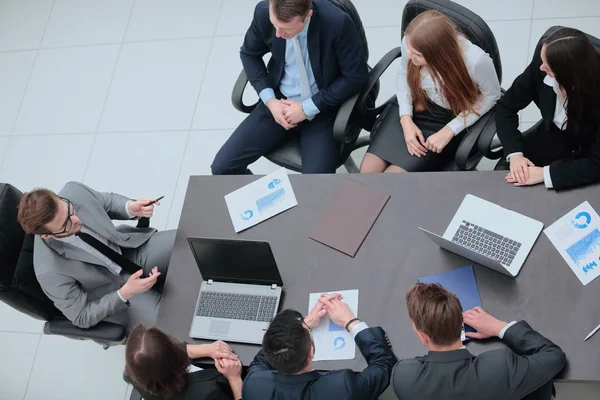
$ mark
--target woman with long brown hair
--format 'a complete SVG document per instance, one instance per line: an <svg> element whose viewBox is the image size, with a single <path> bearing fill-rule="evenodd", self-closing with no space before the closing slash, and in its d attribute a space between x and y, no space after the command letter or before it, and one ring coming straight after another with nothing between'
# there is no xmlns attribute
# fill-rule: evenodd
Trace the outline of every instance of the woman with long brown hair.
<svg viewBox="0 0 600 400"><path fill-rule="evenodd" d="M407 27L402 43L402 52L397 80L397 104L393 104L381 118L394 118L394 124L399 123L397 129L383 129L372 136L370 146L361 164L361 173L428 171L439 169L453 156L459 144L462 131L474 123L495 105L500 96L500 86L492 60L484 51L461 35L447 17L436 11L427 11L416 17ZM397 109L400 117L396 116Z"/></svg>

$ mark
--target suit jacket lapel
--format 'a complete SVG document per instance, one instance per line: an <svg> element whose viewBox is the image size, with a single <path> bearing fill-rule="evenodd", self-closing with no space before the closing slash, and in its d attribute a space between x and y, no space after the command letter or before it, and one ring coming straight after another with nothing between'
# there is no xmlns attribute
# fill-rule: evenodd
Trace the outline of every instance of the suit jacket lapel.
<svg viewBox="0 0 600 400"><path fill-rule="evenodd" d="M318 88L323 88L323 79L320 61L321 61L320 50L320 26L319 15L313 2L313 11L307 35L307 42L309 58L313 72Z"/></svg>
<svg viewBox="0 0 600 400"><path fill-rule="evenodd" d="M277 38L275 35L275 28L273 28L273 34L272 47L271 51L274 60L281 60L281 62L275 63L269 62L270 65L279 65L279 71L270 71L270 73L277 73L277 78L276 82L277 86L283 77L285 65L286 45L286 40L282 38Z"/></svg>
<svg viewBox="0 0 600 400"><path fill-rule="evenodd" d="M80 206L77 210L77 212L84 224L108 240L120 246L126 246L126 240L128 239L128 235L118 232L106 213L104 211L104 216L98 217L91 212L84 206Z"/></svg>
<svg viewBox="0 0 600 400"><path fill-rule="evenodd" d="M60 255L66 258L79 261L86 263L90 263L102 266L104 266L99 259L93 256L89 253L81 249L74 246L67 246L61 241L54 239L45 240L46 244Z"/></svg>

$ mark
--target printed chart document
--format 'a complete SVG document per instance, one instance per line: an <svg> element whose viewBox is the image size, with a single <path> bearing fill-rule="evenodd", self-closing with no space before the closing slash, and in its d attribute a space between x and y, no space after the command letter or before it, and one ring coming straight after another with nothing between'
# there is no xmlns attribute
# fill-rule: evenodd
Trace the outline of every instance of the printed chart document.
<svg viewBox="0 0 600 400"><path fill-rule="evenodd" d="M312 329L315 349L315 354L314 361L333 360L355 359L355 343L351 334L345 330L345 327L340 327L335 324L326 316L322 317L318 326ZM343 297L342 302L347 304L356 316L358 313L358 300L359 290L354 290L332 291L327 293L340 293ZM317 302L322 293L311 293L309 299L309 312Z"/></svg>
<svg viewBox="0 0 600 400"><path fill-rule="evenodd" d="M282 168L253 182L225 196L225 199L235 232L239 232L257 224L295 206L298 204L285 169Z"/></svg>
<svg viewBox="0 0 600 400"><path fill-rule="evenodd" d="M582 283L586 285L600 275L600 218L590 204L586 201L547 228L544 232Z"/></svg>

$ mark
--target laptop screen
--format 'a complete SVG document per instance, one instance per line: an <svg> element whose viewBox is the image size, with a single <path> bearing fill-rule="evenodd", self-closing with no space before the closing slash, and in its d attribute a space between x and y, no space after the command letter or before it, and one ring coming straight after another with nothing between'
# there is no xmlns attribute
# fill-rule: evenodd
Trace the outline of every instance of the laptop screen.
<svg viewBox="0 0 600 400"><path fill-rule="evenodd" d="M269 243L256 241L222 239L202 238L188 238L188 242L202 276L204 280L212 280L222 282L268 285L276 284L281 287L283 283L270 247Z"/></svg>

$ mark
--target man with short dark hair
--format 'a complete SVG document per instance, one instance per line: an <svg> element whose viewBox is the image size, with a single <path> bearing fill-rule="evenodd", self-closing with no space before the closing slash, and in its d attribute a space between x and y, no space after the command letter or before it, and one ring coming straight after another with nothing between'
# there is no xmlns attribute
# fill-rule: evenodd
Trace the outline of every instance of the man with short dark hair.
<svg viewBox="0 0 600 400"><path fill-rule="evenodd" d="M365 323L358 320L347 305L341 301L341 295L337 294L328 295L324 294L305 318L298 312L289 309L282 312L273 319L263 339L263 347L251 364L243 385L242 398L246 400L376 400L389 385L390 373L397 360L391 349L387 336L381 327L369 328ZM368 367L360 373L356 373L349 369L340 370L323 373L315 371L313 365L315 350L311 330L326 313L337 326L343 327L351 333L361 353L366 359Z"/></svg>
<svg viewBox="0 0 600 400"><path fill-rule="evenodd" d="M339 152L339 146L332 134L334 122L340 106L344 101L361 90L368 77L368 69L363 40L350 16L328 0L264 0L257 4L252 22L246 34L240 53L245 73L260 98L258 105L233 133L217 154L211 166L212 174L249 174L248 165L291 138L292 134L299 134L303 173L335 173ZM271 57L267 69L262 57L270 51Z"/></svg>
<svg viewBox="0 0 600 400"><path fill-rule="evenodd" d="M406 295L407 309L415 332L420 340L430 351L426 356L401 360L394 368L392 376L392 386L399 400L431 400L443 398L449 400L483 399L490 400L512 399L549 400L553 389L551 381L562 369L567 361L565 355L559 347L532 329L525 321L506 323L495 318L479 307L463 312L458 298L437 284L418 283L409 289ZM466 335L476 340L499 336L509 348L494 350L474 356L461 343L461 333L463 321L478 331Z"/></svg>
<svg viewBox="0 0 600 400"><path fill-rule="evenodd" d="M43 291L60 311L75 325L82 328L90 328L104 320L121 324L132 330L139 322L154 324L161 293L152 289L160 277L166 274L175 237L176 230L158 232L152 228L136 228L126 225L115 227L112 220L128 220L141 217L152 217L154 209L153 199L148 198L135 200L113 193L98 192L78 182L68 182L58 194L46 189L37 189L24 194L19 204L18 221L25 232L36 235L34 243L34 267L36 276Z"/></svg>

